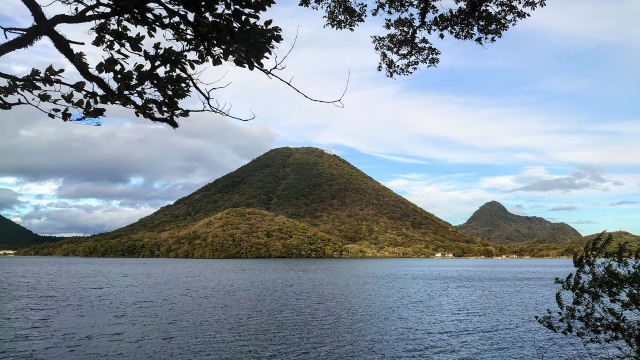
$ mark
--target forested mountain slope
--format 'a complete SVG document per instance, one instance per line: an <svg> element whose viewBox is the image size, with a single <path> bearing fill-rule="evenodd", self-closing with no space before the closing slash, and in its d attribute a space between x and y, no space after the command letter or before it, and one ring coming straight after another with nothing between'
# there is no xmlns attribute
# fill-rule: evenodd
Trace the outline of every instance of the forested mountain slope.
<svg viewBox="0 0 640 360"><path fill-rule="evenodd" d="M560 243L577 240L581 241L582 235L572 227L564 223L553 223L543 218L532 216L521 216L510 213L503 205L496 201L491 201L482 206L463 224L457 227L463 230L488 241L504 244L529 242L550 243Z"/></svg>
<svg viewBox="0 0 640 360"><path fill-rule="evenodd" d="M59 238L48 236L41 236L6 218L0 215L0 250L16 250L45 242L58 240Z"/></svg>

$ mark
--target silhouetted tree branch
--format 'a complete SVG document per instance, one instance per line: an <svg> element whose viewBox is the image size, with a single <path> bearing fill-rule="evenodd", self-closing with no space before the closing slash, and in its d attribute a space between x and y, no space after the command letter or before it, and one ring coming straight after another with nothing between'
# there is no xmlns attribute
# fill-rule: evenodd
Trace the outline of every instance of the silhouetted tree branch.
<svg viewBox="0 0 640 360"><path fill-rule="evenodd" d="M494 42L501 37L504 32L521 20L530 16L528 12L546 6L546 0L456 0L445 2L441 0L375 0L371 2L340 0L301 0L299 5L326 11L326 25L336 29L348 29L353 31L355 27L364 22L368 15L383 18L386 34L372 36L374 47L380 58L377 70L385 72L388 77L394 77L398 75L408 75L418 70L420 66L435 67L439 62L440 52L433 44L430 38L434 37L442 39L448 34L458 40L471 40L480 45ZM453 5L449 8L444 8L443 3Z"/></svg>
<svg viewBox="0 0 640 360"><path fill-rule="evenodd" d="M543 317L536 317L541 324L552 331L568 336L574 336L582 341L589 358L640 359L640 248L634 252L629 250L627 242L613 246L613 238L611 234L605 237L604 232L587 243L582 251L575 254L573 260L576 271L563 279L556 278L556 283L562 286L555 296L559 311L553 312L549 310Z"/></svg>
<svg viewBox="0 0 640 360"><path fill-rule="evenodd" d="M47 17L42 5L36 0L21 0L33 19L33 25L26 27L0 25L5 41L0 44L0 58L16 51L27 49L43 39L48 39L59 53L70 63L75 73L65 76L65 70L49 66L44 69L33 69L25 75L0 72L0 109L10 110L18 106L33 106L53 118L80 122L105 116L106 105L115 105L134 110L136 116L178 127L178 120L194 112L209 112L239 120L249 120L232 115L226 102L222 106L213 93L220 88L200 80L202 68L227 63L251 70L256 69L270 78L280 81L309 100L341 106L344 94L336 100L321 100L309 96L276 72L284 69L283 61L275 57L274 51L282 39L280 27L272 26L272 20L261 21L261 15L274 4L273 0L56 0L46 6L56 6L60 13ZM504 31L530 15L526 12L545 5L545 0L453 0L453 8L444 9L441 0L375 0L371 3L343 0L301 0L300 6L324 10L327 27L352 30L370 15L383 17L386 35L373 36L374 49L380 54L379 71L384 70L387 76L408 75L423 65L429 67L438 65L440 52L428 38L434 36L443 38L447 33L460 40L473 40L479 44L494 42ZM61 25L83 25L90 25L89 33L93 38L90 44L68 38L57 29ZM99 61L90 60L79 48L85 46L102 53ZM191 107L184 105L192 98L199 98L201 106ZM273 67L265 66L264 61L272 57L276 60Z"/></svg>

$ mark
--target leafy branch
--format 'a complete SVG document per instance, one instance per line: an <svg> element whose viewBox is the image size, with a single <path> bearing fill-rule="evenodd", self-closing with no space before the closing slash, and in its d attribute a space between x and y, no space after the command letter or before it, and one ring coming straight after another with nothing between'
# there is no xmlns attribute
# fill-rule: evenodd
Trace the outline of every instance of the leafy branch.
<svg viewBox="0 0 640 360"><path fill-rule="evenodd" d="M555 313L550 310L543 317L536 317L541 324L554 332L579 338L590 356L598 358L629 359L640 359L640 248L634 252L628 248L628 242L623 242L613 246L613 236L603 232L585 245L583 250L575 254L573 260L576 271L570 274L564 279L556 278L555 282L562 286L555 296L558 309Z"/></svg>

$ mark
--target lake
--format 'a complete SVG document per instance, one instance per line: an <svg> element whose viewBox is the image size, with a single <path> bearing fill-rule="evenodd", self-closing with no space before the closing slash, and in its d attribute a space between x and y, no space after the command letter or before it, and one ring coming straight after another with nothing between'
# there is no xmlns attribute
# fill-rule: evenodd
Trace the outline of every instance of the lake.
<svg viewBox="0 0 640 360"><path fill-rule="evenodd" d="M0 257L0 359L93 359L102 358L201 359L536 359L536 347L548 348L546 359L560 358L563 341L537 323L534 316L556 308L554 276L564 277L574 269L570 259L263 259L241 260L142 259L67 258L58 257Z"/></svg>

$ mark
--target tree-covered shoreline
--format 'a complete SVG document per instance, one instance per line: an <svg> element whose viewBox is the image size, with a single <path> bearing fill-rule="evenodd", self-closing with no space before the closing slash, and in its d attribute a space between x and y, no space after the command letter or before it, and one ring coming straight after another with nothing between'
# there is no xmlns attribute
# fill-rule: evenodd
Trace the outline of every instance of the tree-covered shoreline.
<svg viewBox="0 0 640 360"><path fill-rule="evenodd" d="M398 239L388 234L382 239L349 242L344 239L324 233L313 226L262 210L241 208L231 209L201 221L192 226L179 228L162 232L145 232L104 239L105 234L84 237L76 237L29 247L18 251L18 255L149 258L428 258L441 257L466 258L523 257L541 258L552 257L570 257L583 246L583 239L576 239L573 243L565 244L533 243L509 244L496 244L482 241L469 243L425 241L407 246L398 244ZM632 246L637 248L638 239ZM623 236L620 241L629 240Z"/></svg>

